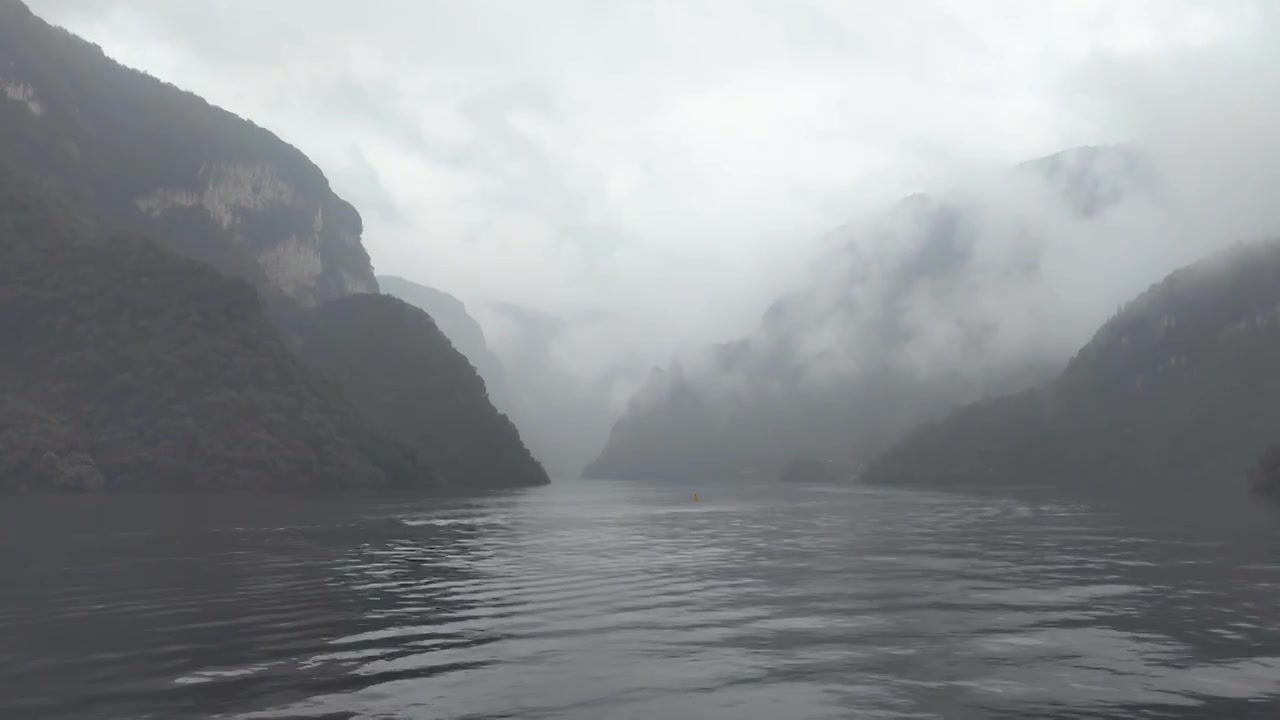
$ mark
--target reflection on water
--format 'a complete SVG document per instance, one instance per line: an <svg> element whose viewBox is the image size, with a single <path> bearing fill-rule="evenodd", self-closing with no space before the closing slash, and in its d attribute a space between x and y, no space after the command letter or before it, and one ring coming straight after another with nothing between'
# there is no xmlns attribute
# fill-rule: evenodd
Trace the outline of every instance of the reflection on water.
<svg viewBox="0 0 1280 720"><path fill-rule="evenodd" d="M0 511L0 718L697 718L1280 717L1280 520L1263 510L1216 521L1205 512L1161 517L1054 502L861 489L730 485L699 488L701 503L678 486L575 481L524 492L468 499L386 498L9 498Z"/></svg>

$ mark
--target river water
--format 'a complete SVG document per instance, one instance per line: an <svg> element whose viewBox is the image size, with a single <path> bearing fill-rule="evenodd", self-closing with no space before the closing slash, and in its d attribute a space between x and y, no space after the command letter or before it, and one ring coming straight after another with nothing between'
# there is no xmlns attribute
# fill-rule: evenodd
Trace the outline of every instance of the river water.
<svg viewBox="0 0 1280 720"><path fill-rule="evenodd" d="M4 499L0 516L0 718L484 718L663 719L1280 717L1280 517L1262 509L1241 513L1124 511L1037 498L1003 499L926 492L752 484L701 486L565 480L545 488L473 498L339 497L97 497Z"/></svg>

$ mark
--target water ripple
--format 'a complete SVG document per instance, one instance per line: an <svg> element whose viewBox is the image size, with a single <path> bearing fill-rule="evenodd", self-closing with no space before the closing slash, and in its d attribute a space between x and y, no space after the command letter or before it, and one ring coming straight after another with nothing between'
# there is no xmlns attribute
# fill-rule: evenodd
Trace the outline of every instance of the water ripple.
<svg viewBox="0 0 1280 720"><path fill-rule="evenodd" d="M0 559L9 586L0 591L0 716L7 718L706 718L1280 717L1280 535L1274 518L1220 525L1171 522L1044 499L1013 500L850 488L792 488L745 485L706 488L696 505L685 487L582 482L474 499L354 498L239 502L172 499L16 500L0 519L7 531Z"/></svg>

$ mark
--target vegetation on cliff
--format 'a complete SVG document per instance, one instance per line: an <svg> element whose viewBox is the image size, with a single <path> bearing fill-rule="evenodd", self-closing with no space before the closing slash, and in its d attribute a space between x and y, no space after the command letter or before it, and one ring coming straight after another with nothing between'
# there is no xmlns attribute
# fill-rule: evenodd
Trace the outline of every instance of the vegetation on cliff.
<svg viewBox="0 0 1280 720"><path fill-rule="evenodd" d="M1098 331L1054 382L1030 391L971 405L941 421L921 427L872 463L864 477L871 483L971 486L1045 483L1092 490L1129 491L1145 488L1184 494L1241 490L1253 467L1255 482L1261 489L1271 486L1258 471L1276 463L1255 460L1280 434L1280 298L1280 244L1239 246L1177 271L1127 305Z"/></svg>
<svg viewBox="0 0 1280 720"><path fill-rule="evenodd" d="M17 0L0 0L0 164L4 165L0 283L0 388L0 489L306 485L395 482L434 486L445 473L452 485L481 487L546 482L514 431L500 422L474 372L425 316L404 323L402 308L384 302L358 303L360 328L354 333L339 298L377 290L356 210L332 192L319 167L275 135L184 91L116 63L91 44L38 18ZM403 385L391 404L372 376ZM380 333L423 333L422 337L387 336Z"/></svg>
<svg viewBox="0 0 1280 720"><path fill-rule="evenodd" d="M64 197L87 216L158 240L168 247L263 287L268 283L303 305L377 287L368 256L359 240L363 225L356 210L332 192L321 170L301 152L268 131L179 88L115 62L94 45L35 16L20 0L0 0L0 144L12 163Z"/></svg>
<svg viewBox="0 0 1280 720"><path fill-rule="evenodd" d="M310 311L300 322L301 355L311 367L343 388L368 419L430 461L442 481L453 486L503 487L543 484L549 481L547 474L522 443L514 424L488 402L483 379L424 311L387 295L353 295L326 303Z"/></svg>
<svg viewBox="0 0 1280 720"><path fill-rule="evenodd" d="M498 409L509 412L511 404L504 370L500 361L488 345L482 328L461 300L447 293L400 277L379 275L377 279L381 292L399 299L426 312L450 341L454 347L466 357L483 379L490 399Z"/></svg>
<svg viewBox="0 0 1280 720"><path fill-rule="evenodd" d="M287 484L432 483L432 472L408 450L376 433L335 391L299 365L265 317L253 288L143 240L123 237L97 238L66 205L53 201L9 169L0 164L0 348L0 459L0 487L9 490L224 486L267 487Z"/></svg>
<svg viewBox="0 0 1280 720"><path fill-rule="evenodd" d="M1002 192L976 187L907 197L880 212L851 221L822 242L822 252L798 284L771 304L750 336L688 355L682 365L655 374L613 428L607 444L586 474L614 478L674 477L680 478L732 477L752 473L777 475L791 457L842 458L861 466L917 426L972 400L1022 390L1053 378L1074 348L1076 335L1027 332L1031 318L1053 316L1064 299L1050 288L1054 277L1046 259L1059 239L1023 210L1021 198L1035 197L1049 217L1067 218L1082 227L1105 218L1108 210L1148 183L1146 165L1131 149L1115 146L1074 148L1022 164L998 180Z"/></svg>

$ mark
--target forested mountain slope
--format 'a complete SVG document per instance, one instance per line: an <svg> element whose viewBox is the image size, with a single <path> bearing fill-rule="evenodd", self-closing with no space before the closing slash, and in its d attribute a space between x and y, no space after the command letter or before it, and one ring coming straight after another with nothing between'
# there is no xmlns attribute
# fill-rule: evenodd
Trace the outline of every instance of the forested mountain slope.
<svg viewBox="0 0 1280 720"><path fill-rule="evenodd" d="M994 486L1046 483L1092 491L1198 494L1238 493L1260 454L1280 436L1280 243L1234 247L1176 272L1129 303L1094 335L1053 382L1023 393L971 405L941 421L920 428L872 463L865 475L866 482L903 485Z"/></svg>
<svg viewBox="0 0 1280 720"><path fill-rule="evenodd" d="M519 436L497 420L487 426L473 418L497 416L474 372L428 321L403 324L401 308L387 303L361 304L368 331L357 336L380 353L341 346L342 357L316 357L328 345L310 340L348 333L342 313L324 310L330 302L378 291L355 209L333 193L321 170L302 153L266 130L170 85L114 62L95 46L34 16L19 0L0 0L0 160L26 196L57 196L61 209L46 216L81 219L83 241L42 245L43 239L66 234L29 221L8 253L14 254L0 291L23 302L8 309L11 346L33 363L54 361L54 350L85 363L102 354L104 365L16 368L12 388L40 396L12 398L6 433L44 427L49 438L96 437L128 430L130 437L98 448L147 446L172 462L169 470L134 470L107 462L106 487L159 484L362 482L390 475L424 483L439 465L456 487L543 483L546 477L530 467ZM400 403L390 419L364 379L394 364L413 404ZM96 394L104 377L135 378L135 383L114 386L111 403ZM61 405L44 396L48 386L80 382ZM190 446L188 461L178 461L192 436L223 445L217 462L207 446ZM421 430L409 441L396 432L403 422L441 434L429 442ZM215 409L200 383L232 392ZM424 334L416 338L380 336L378 328ZM107 412L88 429L82 412ZM302 445L311 448L321 469L313 470ZM476 476L460 476L461 467L487 468ZM41 279L32 269L43 261L51 274ZM263 460L248 472L244 452ZM19 473L5 475L19 486L31 482ZM121 403L142 403L122 416Z"/></svg>
<svg viewBox="0 0 1280 720"><path fill-rule="evenodd" d="M90 224L0 162L0 348L0 488L11 490L305 486L398 483L426 486L436 483L432 471L405 448L370 427L333 388L302 368L267 320L253 288L139 238L94 236Z"/></svg>
<svg viewBox="0 0 1280 720"><path fill-rule="evenodd" d="M613 428L607 446L587 471L588 476L634 478L717 478L749 474L773 476L794 459L862 465L910 429L964 403L1033 386L1057 373L1080 338L1056 331L1053 320L1071 300L1052 292L1047 263L1072 232L1085 233L1119 201L1144 189L1151 179L1139 153L1119 145L1074 148L1013 167L990 185L908 197L884 211L834 230L808 273L792 291L772 302L755 333L655 372ZM1050 226L1071 229L1052 234Z"/></svg>

